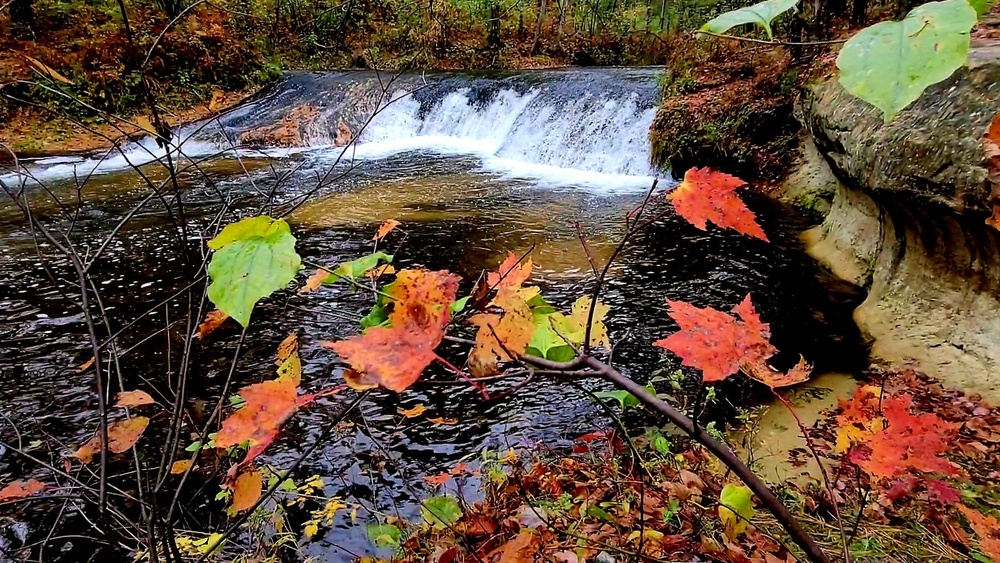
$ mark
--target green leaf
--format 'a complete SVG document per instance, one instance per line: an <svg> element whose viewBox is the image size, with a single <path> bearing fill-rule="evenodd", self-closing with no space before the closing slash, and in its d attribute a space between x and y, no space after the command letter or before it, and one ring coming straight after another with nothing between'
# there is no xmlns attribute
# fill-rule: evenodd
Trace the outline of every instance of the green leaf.
<svg viewBox="0 0 1000 563"><path fill-rule="evenodd" d="M549 358L550 351L559 347L568 347L565 340L557 333L553 326L552 320L557 317L561 317L561 313L550 313L540 312L539 309L532 309L532 322L535 328L527 348L534 349L527 353L543 358Z"/></svg>
<svg viewBox="0 0 1000 563"><path fill-rule="evenodd" d="M301 259L294 249L296 240L285 220L263 216L246 219L229 225L207 245L215 251L207 270L212 281L208 290L208 297L219 309L233 318L244 327L248 325L253 308L258 301L285 287L293 280L301 265Z"/></svg>
<svg viewBox="0 0 1000 563"><path fill-rule="evenodd" d="M640 404L639 400L633 395L627 391L621 390L614 390L612 391L600 391L595 393L595 396L603 400L616 400L622 409L637 406Z"/></svg>
<svg viewBox="0 0 1000 563"><path fill-rule="evenodd" d="M612 524L615 524L615 520L608 512L597 506L592 505L587 508L587 515L594 518L599 519Z"/></svg>
<svg viewBox="0 0 1000 563"><path fill-rule="evenodd" d="M916 7L900 22L883 22L864 29L851 38L845 45L838 56L837 65L841 72L839 82L848 92L882 110L886 123L917 99L927 87L947 79L966 62L970 43L970 31L977 21L976 10L965 0L948 0L940 2L932 2Z"/></svg>
<svg viewBox="0 0 1000 563"><path fill-rule="evenodd" d="M776 17L796 6L799 0L767 0L747 7L724 13L703 25L701 29L712 33L723 34L735 26L747 24L755 24L763 28L769 38L773 38L771 23Z"/></svg>
<svg viewBox="0 0 1000 563"><path fill-rule="evenodd" d="M360 324L362 331L366 331L368 329L376 326L380 326L388 324L388 313L381 304L376 304L370 312L366 316L361 319Z"/></svg>
<svg viewBox="0 0 1000 563"><path fill-rule="evenodd" d="M997 0L968 0L969 4L976 10L977 16L981 17L988 13L992 7L996 4Z"/></svg>
<svg viewBox="0 0 1000 563"><path fill-rule="evenodd" d="M465 309L471 296L467 296L453 302L449 308L451 315L453 316L459 313Z"/></svg>
<svg viewBox="0 0 1000 563"><path fill-rule="evenodd" d="M745 486L733 484L727 484L720 493L720 500L719 515L724 527L724 534L732 541L747 529L748 523L755 513L752 502L752 492Z"/></svg>
<svg viewBox="0 0 1000 563"><path fill-rule="evenodd" d="M426 499L421 506L421 512L425 520L436 529L443 529L455 523L462 515L462 511L458 502L455 498L448 496L439 496Z"/></svg>
<svg viewBox="0 0 1000 563"><path fill-rule="evenodd" d="M388 524L372 524L367 527L367 535L371 543L380 548L394 548L399 546L402 532L397 526Z"/></svg>
<svg viewBox="0 0 1000 563"><path fill-rule="evenodd" d="M380 251L341 264L329 275L322 281L325 283L332 283L344 278L355 280L361 277L370 270L378 266L380 261L392 262L393 256Z"/></svg>
<svg viewBox="0 0 1000 563"><path fill-rule="evenodd" d="M665 456L670 454L672 448L672 444L665 436L658 434L653 438L652 445L654 450L661 455Z"/></svg>

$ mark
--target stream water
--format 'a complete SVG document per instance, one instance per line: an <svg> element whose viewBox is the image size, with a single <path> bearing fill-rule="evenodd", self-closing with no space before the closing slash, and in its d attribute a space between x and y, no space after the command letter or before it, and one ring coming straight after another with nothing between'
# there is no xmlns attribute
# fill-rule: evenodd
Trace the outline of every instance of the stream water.
<svg viewBox="0 0 1000 563"><path fill-rule="evenodd" d="M214 225L221 199L244 211L316 192L289 216L300 254L311 263L334 264L370 252L373 229L390 217L403 223L393 245L399 266L418 265L460 273L466 292L482 270L495 268L507 252L533 250L537 281L550 302L566 307L591 286L587 258L577 237L579 222L598 261L604 262L623 231L623 215L641 201L657 172L649 165L648 130L656 105L656 74L648 68L530 72L507 75L408 75L393 81L367 73L294 74L266 95L214 121L181 128L182 164L197 158L200 170L179 176L189 237L197 240ZM802 251L796 233L804 226L775 201L747 194L746 198L772 240L770 244L713 228L703 233L670 213L637 238L626 251L602 300L613 308L607 324L613 339L622 339L615 357L623 371L640 380L679 365L649 344L675 328L666 314L665 297L728 309L750 292L788 366L802 354L824 372L853 372L866 358L849 317L857 296L824 275ZM486 404L466 385L421 384L403 394L376 392L303 463L298 476L321 475L328 484L324 492L407 518L418 518L417 500L431 494L422 478L477 458L484 449L566 448L580 435L610 422L577 385L540 379L503 400ZM43 263L53 250L35 241L19 209L4 200L0 214L0 409L24 436L42 436L56 452L84 442L97 424L92 378L78 376L77 367L89 358L84 318L53 287L48 275L71 278L66 262ZM92 252L149 189L127 163L140 164L163 154L147 140L107 159L61 158L32 163L26 188L38 220L73 230L73 242L82 253ZM306 297L284 292L258 306L236 374L239 385L273 376L272 358L277 343L292 330L301 334L304 389L315 390L342 381L342 369L318 342L352 335L370 303L342 287L327 287ZM190 281L176 250L177 238L163 203L153 200L128 221L92 270L113 330L117 330ZM164 392L172 370L164 351L180 346L182 302L157 309L124 332L117 343L127 360L122 368L129 385ZM231 325L196 345L192 391L197 403L218 396L239 336ZM341 407L336 396L297 414L265 457L275 467L285 466L322 434ZM319 117L302 130L306 147L229 150L242 133L277 121L303 103L319 107ZM344 561L376 552L363 533L364 514L355 525L346 513L303 550L325 561ZM30 473L34 468L10 452L0 451L0 482ZM734 406L750 406L757 400L747 385L728 385L721 395ZM341 122L360 134L357 145L346 150L331 145ZM68 539L50 553L72 561L87 544ZM52 196L81 210L76 220L60 219ZM426 404L426 416L406 419L397 411ZM219 511L208 493L190 511ZM638 429L653 422L633 414L627 422ZM44 518L26 522L34 534L45 530ZM141 169L155 182L164 178L154 165ZM460 493L474 497L475 479L469 479ZM9 425L0 422L4 440L15 439ZM434 424L428 417L454 418L455 424ZM0 179L12 186L18 179L8 175Z"/></svg>

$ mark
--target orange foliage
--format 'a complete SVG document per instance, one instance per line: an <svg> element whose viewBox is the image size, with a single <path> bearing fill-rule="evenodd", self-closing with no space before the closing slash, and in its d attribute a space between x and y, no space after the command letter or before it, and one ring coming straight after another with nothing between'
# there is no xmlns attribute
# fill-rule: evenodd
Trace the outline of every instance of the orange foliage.
<svg viewBox="0 0 1000 563"><path fill-rule="evenodd" d="M414 383L436 356L435 350L442 340L450 318L449 306L455 299L459 279L446 271L402 270L387 291L392 301L392 311L389 315L389 327L373 327L363 334L341 341L322 343L337 353L356 370L365 374L364 382L377 384L400 393Z"/></svg>
<svg viewBox="0 0 1000 563"><path fill-rule="evenodd" d="M533 267L530 257L521 262L515 254L510 252L499 267L497 272L490 272L487 277L487 282L489 286L498 289L505 287L519 287L529 278Z"/></svg>
<svg viewBox="0 0 1000 563"><path fill-rule="evenodd" d="M241 512L253 508L260 497L263 485L263 475L257 471L249 471L239 475L232 486L233 495L231 509L233 513Z"/></svg>
<svg viewBox="0 0 1000 563"><path fill-rule="evenodd" d="M986 155L986 166L991 187L990 202L994 213L985 221L987 225L1000 229L1000 115L996 115L984 136L983 143Z"/></svg>
<svg viewBox="0 0 1000 563"><path fill-rule="evenodd" d="M124 391L117 394L115 406L122 407L136 407L155 403L155 401L147 392L139 390L135 390L131 391Z"/></svg>
<svg viewBox="0 0 1000 563"><path fill-rule="evenodd" d="M30 479L26 481L19 480L12 482L0 490L0 502L5 501L28 497L38 493L45 489L45 484L35 479Z"/></svg>
<svg viewBox="0 0 1000 563"><path fill-rule="evenodd" d="M954 426L932 413L911 414L912 398L907 395L881 396L881 391L878 387L866 386L858 389L851 401L842 401L837 446L838 451L848 451L848 460L858 466L875 479L894 478L913 472L936 473L953 475L957 473L956 466L943 457L955 432Z"/></svg>
<svg viewBox="0 0 1000 563"><path fill-rule="evenodd" d="M308 278L306 282L298 291L300 294L314 291L321 287L325 279L330 275L329 271L322 269L318 269L315 273Z"/></svg>
<svg viewBox="0 0 1000 563"><path fill-rule="evenodd" d="M393 219L389 219L384 222L379 228L372 240L376 241L380 241L399 225L401 225L399 221Z"/></svg>
<svg viewBox="0 0 1000 563"><path fill-rule="evenodd" d="M207 313L204 321L199 325L195 337L196 338L202 339L219 327L229 318L229 315L217 309L215 309Z"/></svg>
<svg viewBox="0 0 1000 563"><path fill-rule="evenodd" d="M149 418L139 416L109 424L107 429L108 439L108 450L112 453L122 453L130 449L138 440L149 424ZM90 463L94 455L102 448L99 434L82 446L75 452L74 456L84 463Z"/></svg>
<svg viewBox="0 0 1000 563"><path fill-rule="evenodd" d="M249 441L251 446L244 463L248 462L264 451L277 436L283 423L297 411L297 383L290 377L279 378L240 388L239 393L245 402L243 406L224 421L216 437L216 447L227 448Z"/></svg>
<svg viewBox="0 0 1000 563"><path fill-rule="evenodd" d="M981 551L996 562L1000 562L1000 522L995 518L991 516L982 514L963 505L959 504L958 508L969 522L970 525L978 537Z"/></svg>
<svg viewBox="0 0 1000 563"><path fill-rule="evenodd" d="M769 342L770 333L768 324L761 321L753 307L749 293L744 300L733 309L739 318L711 308L700 308L681 301L666 301L671 309L670 315L677 323L680 330L664 339L654 342L654 345L668 350L681 357L683 365L702 370L704 382L715 382L723 380L739 371L741 365L760 366L778 351Z"/></svg>
<svg viewBox="0 0 1000 563"><path fill-rule="evenodd" d="M678 214L699 229L706 230L707 222L711 222L721 227L733 229L740 233L767 241L767 237L757 222L755 216L735 193L736 189L747 184L742 179L706 168L690 168L685 175L684 181L667 196L673 203Z"/></svg>

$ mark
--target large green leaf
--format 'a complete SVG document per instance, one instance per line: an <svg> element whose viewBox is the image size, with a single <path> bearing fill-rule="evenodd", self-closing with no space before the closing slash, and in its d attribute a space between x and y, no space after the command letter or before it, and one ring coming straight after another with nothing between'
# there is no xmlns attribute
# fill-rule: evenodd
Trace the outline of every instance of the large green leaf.
<svg viewBox="0 0 1000 563"><path fill-rule="evenodd" d="M448 496L439 496L426 499L421 506L421 511L424 519L436 529L443 529L450 526L459 520L462 515L462 510L458 502L454 497Z"/></svg>
<svg viewBox="0 0 1000 563"><path fill-rule="evenodd" d="M241 220L224 228L222 233L207 243L215 252L208 266L208 273L212 281L208 290L208 297L220 310L229 315L246 328L255 303L290 283L300 268L301 260L295 249L295 240L286 221L263 216Z"/></svg>
<svg viewBox="0 0 1000 563"><path fill-rule="evenodd" d="M367 527L367 534L370 542L379 548L398 547L401 539L402 533L399 527L389 524L374 523Z"/></svg>
<svg viewBox="0 0 1000 563"><path fill-rule="evenodd" d="M733 27L746 24L755 24L764 29L769 38L773 38L771 23L776 17L796 6L799 0L767 0L747 7L724 13L711 20L702 26L701 30L722 34L726 32Z"/></svg>
<svg viewBox="0 0 1000 563"><path fill-rule="evenodd" d="M977 20L976 10L965 0L948 0L940 2L931 2L915 8L900 22L883 22L863 29L847 42L838 56L837 65L841 72L840 83L848 92L882 110L886 122L917 99L927 87L946 79L966 62L970 43L969 33Z"/></svg>

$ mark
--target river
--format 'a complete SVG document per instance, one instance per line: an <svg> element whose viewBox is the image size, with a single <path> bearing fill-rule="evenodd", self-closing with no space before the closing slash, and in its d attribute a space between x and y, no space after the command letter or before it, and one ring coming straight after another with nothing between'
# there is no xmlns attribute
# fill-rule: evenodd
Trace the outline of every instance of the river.
<svg viewBox="0 0 1000 563"><path fill-rule="evenodd" d="M658 99L654 69L543 70L511 74L412 74L397 78L369 73L293 73L266 94L214 120L180 128L181 153L171 155L182 166L199 162L178 178L183 207L188 240L201 249L224 200L237 212L286 210L310 194L289 216L299 252L308 262L333 265L371 251L373 230L387 218L403 222L391 241L399 266L419 265L461 274L465 293L483 269L494 269L507 253L533 250L537 282L550 302L565 308L592 285L588 262L576 232L579 222L598 261L604 261L623 232L623 215L640 202L656 176L665 190L674 183L650 165L648 131ZM796 233L805 225L779 203L750 193L745 198L773 242L767 243L714 228L701 232L669 212L627 248L602 300L613 307L607 324L613 339L624 339L615 352L617 365L638 380L677 369L677 361L649 344L675 329L666 313L665 298L729 309L750 292L782 353L776 362L791 365L801 353L822 372L853 372L864 365L865 353L849 316L858 296L819 270L803 252ZM402 395L376 391L298 470L299 477L317 474L326 479L325 495L338 495L377 510L417 518L416 501L430 493L423 478L478 458L483 449L568 448L576 436L610 424L604 413L575 384L543 379L498 402L484 403L468 385L420 384ZM97 422L92 380L76 370L89 356L84 317L61 297L48 276L71 278L66 261L48 262L54 250L43 242L38 248L20 211L5 199L0 212L0 408L24 436L44 436L48 449L59 454L87 440ZM33 162L25 186L36 220L67 230L80 253L91 252L150 190L128 163L136 164L154 182L166 178L152 161L164 153L148 138L106 158L64 157ZM258 306L236 377L240 385L273 376L273 349L292 330L300 334L304 364L302 388L313 391L342 381L342 368L318 341L349 337L370 303L341 287L328 287L304 297L288 290ZM120 229L92 271L113 331L127 324L190 281L165 205L154 197ZM177 351L185 302L175 301L130 326L115 343L128 359L123 369L128 386L165 390ZM192 391L196 404L217 398L239 335L231 325L196 344ZM263 460L284 467L328 427L340 400L333 398L297 414ZM324 561L345 561L376 551L347 514L302 549ZM315 117L299 131L304 147L231 148L244 133L275 123L303 104L316 108ZM733 383L720 392L729 409L757 404L758 395L746 385ZM0 477L34 470L10 452L0 452ZM332 146L341 123L360 136L350 148ZM189 508L196 515L220 510L207 493ZM90 547L79 540L60 554L68 562ZM427 417L403 418L397 409L427 405ZM652 422L632 413L627 422L638 430ZM46 529L42 515L27 523L34 534ZM64 218L53 198L80 212ZM435 424L428 417L455 418L455 424ZM475 479L467 481L463 494L474 495ZM0 179L14 186L20 179L7 174ZM6 424L0 432L9 441L14 435Z"/></svg>

